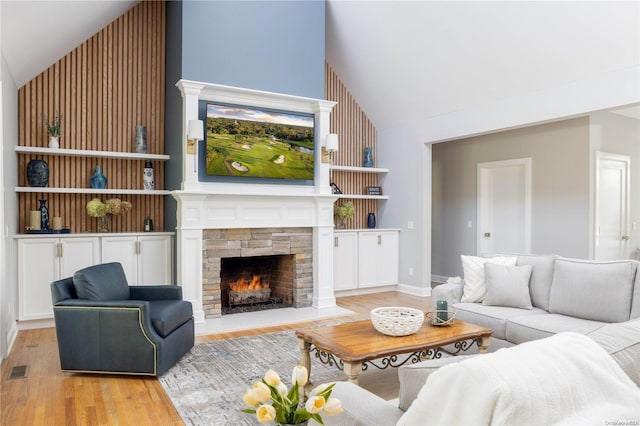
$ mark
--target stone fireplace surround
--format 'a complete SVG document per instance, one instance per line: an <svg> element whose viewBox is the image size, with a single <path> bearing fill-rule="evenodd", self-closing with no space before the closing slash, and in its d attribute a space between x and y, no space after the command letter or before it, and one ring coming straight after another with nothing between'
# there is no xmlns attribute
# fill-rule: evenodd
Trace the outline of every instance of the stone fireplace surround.
<svg viewBox="0 0 640 426"><path fill-rule="evenodd" d="M255 228L251 229L225 229L205 230L203 237L203 308L206 318L219 317L222 309L227 302L221 280L223 259L230 258L247 258L284 255L292 255L292 270L288 279L291 285L286 291L290 294L284 298L295 307L306 307L311 306L313 294L312 251L313 234L311 228Z"/></svg>
<svg viewBox="0 0 640 426"><path fill-rule="evenodd" d="M336 199L329 185L329 164L321 162L320 148L329 132L329 114L335 102L185 80L181 80L176 84L183 96L183 128L182 189L171 193L177 201L176 252L177 283L183 287L183 298L192 302L197 332L200 325L205 324L203 256L205 230L218 230L274 228L310 228L312 236L312 279L311 306L316 309L336 307L333 284L333 205ZM201 99L236 105L256 106L286 111L310 113L314 114L316 134L315 176L313 185L291 185L199 182L196 159L197 153L189 154L187 150L186 130L188 121L198 119L198 103Z"/></svg>

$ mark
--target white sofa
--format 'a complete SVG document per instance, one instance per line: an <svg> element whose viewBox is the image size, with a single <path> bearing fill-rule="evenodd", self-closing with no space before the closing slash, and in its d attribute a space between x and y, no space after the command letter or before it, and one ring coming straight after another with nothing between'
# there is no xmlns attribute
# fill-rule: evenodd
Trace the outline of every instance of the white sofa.
<svg viewBox="0 0 640 426"><path fill-rule="evenodd" d="M444 284L436 287L432 293L433 311L437 300L447 300L450 309L456 311L456 319L489 327L493 330L491 351L545 338L564 332L580 333L587 336L600 345L635 384L636 388L640 385L640 274L636 274L639 262L629 260L610 262L598 262L561 258L556 256L518 255L513 268L498 269L490 267L492 274L486 277L487 293L484 302L462 302L465 282ZM386 401L363 389L345 382L337 383L334 395L342 400L345 414L327 424L362 425L395 425L415 400L430 374L449 364L462 362L474 358L473 354L426 361L400 367L398 371L400 390L398 401ZM526 283L517 285L526 286L527 300L523 301L522 287L514 297L512 282L504 282L519 266L531 271ZM499 304L501 299L514 306L526 305L524 307L504 306ZM496 294L496 290L508 293L505 298L503 294ZM640 412L636 421L640 421Z"/></svg>
<svg viewBox="0 0 640 426"><path fill-rule="evenodd" d="M493 302L487 303L492 289L487 277L487 294L483 302L465 302L464 294L466 288L467 271L465 267L465 280L457 284L442 284L433 289L431 299L434 304L439 300L447 300L449 308L456 312L456 319L491 328L493 332L490 351L536 339L544 338L563 331L570 331L586 334L594 332L606 324L626 321L640 317L640 274L636 274L639 262L632 260L602 262L563 258L551 255L516 255L516 267L531 267L531 274L527 286L530 302L529 308L515 307L523 303L516 297L493 297ZM512 282L498 276L503 282L493 288L504 293L513 290ZM506 306L500 302L506 300L516 303Z"/></svg>

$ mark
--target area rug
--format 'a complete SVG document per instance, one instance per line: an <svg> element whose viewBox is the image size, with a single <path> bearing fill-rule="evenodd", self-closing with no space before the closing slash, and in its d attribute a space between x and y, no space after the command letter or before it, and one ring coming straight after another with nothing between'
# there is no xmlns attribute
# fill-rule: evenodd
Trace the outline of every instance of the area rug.
<svg viewBox="0 0 640 426"><path fill-rule="evenodd" d="M292 369L300 361L300 352L294 330L196 344L182 359L159 379L166 392L174 404L186 425L256 425L257 421L252 415L240 412L241 408L246 408L241 399L244 391L263 376L268 369L278 372L285 384L290 387ZM335 367L325 366L312 358L311 378L315 384L341 380L346 380L346 375Z"/></svg>

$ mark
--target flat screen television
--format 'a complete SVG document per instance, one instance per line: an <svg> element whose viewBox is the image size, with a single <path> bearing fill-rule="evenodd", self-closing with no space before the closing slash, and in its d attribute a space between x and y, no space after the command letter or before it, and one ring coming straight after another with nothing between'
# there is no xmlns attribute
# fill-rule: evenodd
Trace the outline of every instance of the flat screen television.
<svg viewBox="0 0 640 426"><path fill-rule="evenodd" d="M205 124L205 136L204 147L200 151L204 156L200 163L204 173L200 173L201 180L216 181L232 181L313 184L314 177L315 129L314 115L210 102L203 102L200 108Z"/></svg>

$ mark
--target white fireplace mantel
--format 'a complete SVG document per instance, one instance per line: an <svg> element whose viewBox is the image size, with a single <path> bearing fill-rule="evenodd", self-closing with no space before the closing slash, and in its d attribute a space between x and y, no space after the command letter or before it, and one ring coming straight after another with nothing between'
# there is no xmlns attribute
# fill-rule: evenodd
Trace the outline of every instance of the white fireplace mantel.
<svg viewBox="0 0 640 426"><path fill-rule="evenodd" d="M312 306L316 308L336 307L333 283L333 205L337 197L333 195L329 183L329 164L321 162L320 147L329 131L329 114L335 102L184 80L180 80L177 84L183 95L183 129L187 128L188 120L198 119L198 100L209 100L232 104L261 107L296 112L313 113L315 117L316 141L314 185L286 185L202 182L198 181L196 155L186 153L186 129L183 141L183 175L182 190L172 192L172 196L177 200L177 281L183 288L183 297L192 303L196 323L204 323L202 276L203 266L203 231L207 229L293 227L313 227L313 291Z"/></svg>

